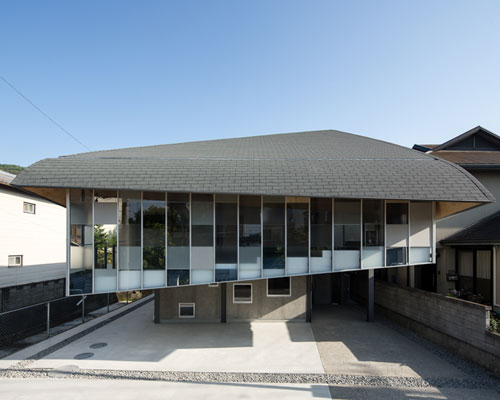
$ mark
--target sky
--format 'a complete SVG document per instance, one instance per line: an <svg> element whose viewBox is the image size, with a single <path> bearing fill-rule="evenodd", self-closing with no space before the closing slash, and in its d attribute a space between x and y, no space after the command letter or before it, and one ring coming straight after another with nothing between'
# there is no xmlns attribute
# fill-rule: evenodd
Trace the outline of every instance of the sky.
<svg viewBox="0 0 500 400"><path fill-rule="evenodd" d="M337 1L247 0L79 1L12 1L0 2L0 74L41 109L92 150L324 129L336 129L412 147L414 143L441 143L478 125L500 134L500 0ZM27 166L41 159L88 151L44 117L0 79L0 162Z"/></svg>

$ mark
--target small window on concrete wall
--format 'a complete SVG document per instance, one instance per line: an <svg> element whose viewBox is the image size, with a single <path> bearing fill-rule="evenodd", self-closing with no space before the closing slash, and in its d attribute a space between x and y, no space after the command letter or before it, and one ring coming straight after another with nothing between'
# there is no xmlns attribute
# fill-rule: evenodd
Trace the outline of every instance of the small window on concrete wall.
<svg viewBox="0 0 500 400"><path fill-rule="evenodd" d="M284 278L276 278L267 280L267 297L287 297L291 296L291 277L286 277Z"/></svg>
<svg viewBox="0 0 500 400"><path fill-rule="evenodd" d="M233 287L233 303L252 303L252 284L234 284Z"/></svg>
<svg viewBox="0 0 500 400"><path fill-rule="evenodd" d="M179 303L179 318L194 318L195 316L195 303Z"/></svg>

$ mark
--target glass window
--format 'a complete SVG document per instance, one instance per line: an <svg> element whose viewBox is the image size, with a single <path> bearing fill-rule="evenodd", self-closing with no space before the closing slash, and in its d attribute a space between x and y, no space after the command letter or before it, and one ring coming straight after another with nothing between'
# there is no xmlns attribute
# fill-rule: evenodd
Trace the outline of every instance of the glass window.
<svg viewBox="0 0 500 400"><path fill-rule="evenodd" d="M432 202L410 202L410 264L427 263L432 262Z"/></svg>
<svg viewBox="0 0 500 400"><path fill-rule="evenodd" d="M191 243L191 284L214 282L214 226L213 222L214 216L214 210L213 195L209 194L192 194L191 225L192 232Z"/></svg>
<svg viewBox="0 0 500 400"><path fill-rule="evenodd" d="M36 206L36 205L32 203L24 202L23 205L23 211L24 213L35 214Z"/></svg>
<svg viewBox="0 0 500 400"><path fill-rule="evenodd" d="M90 293L92 292L92 272L93 260L92 239L93 241L92 214L93 196L91 190L70 189L70 196L70 275L69 290L71 295Z"/></svg>
<svg viewBox="0 0 500 400"><path fill-rule="evenodd" d="M141 265L142 261L141 246L141 192L129 191L121 191L119 194L119 236L119 289L124 290L137 289L141 288Z"/></svg>
<svg viewBox="0 0 500 400"><path fill-rule="evenodd" d="M384 200L363 200L363 268L369 268L384 267Z"/></svg>
<svg viewBox="0 0 500 400"><path fill-rule="evenodd" d="M286 271L287 275L303 274L308 272L309 242L309 199L298 197L287 197L287 250Z"/></svg>
<svg viewBox="0 0 500 400"><path fill-rule="evenodd" d="M165 193L143 192L143 284L144 288L150 288L164 286L166 282L165 267L165 239L166 235L165 226L166 217L165 208Z"/></svg>
<svg viewBox="0 0 500 400"><path fill-rule="evenodd" d="M179 318L195 318L195 303L179 303Z"/></svg>
<svg viewBox="0 0 500 400"><path fill-rule="evenodd" d="M9 255L8 258L8 267L21 267L23 264L23 256L21 255Z"/></svg>
<svg viewBox="0 0 500 400"><path fill-rule="evenodd" d="M117 273L116 274L117 260L117 191L96 190L94 193L94 251L95 273L94 292L107 292L116 291Z"/></svg>
<svg viewBox="0 0 500 400"><path fill-rule="evenodd" d="M239 270L239 279L261 278L261 246L262 242L261 237L261 196L240 196L239 205Z"/></svg>
<svg viewBox="0 0 500 400"><path fill-rule="evenodd" d="M361 221L361 204L360 200L339 199L335 199L334 206L334 254L335 270L355 269L360 267Z"/></svg>
<svg viewBox="0 0 500 400"><path fill-rule="evenodd" d="M312 273L319 272L331 271L332 267L332 200L327 198L310 198L311 226L311 237L310 270Z"/></svg>
<svg viewBox="0 0 500 400"><path fill-rule="evenodd" d="M168 233L167 262L167 286L174 286L189 284L189 278L190 256L189 247L190 241L189 222L189 194L181 193L167 193L168 215L167 227Z"/></svg>
<svg viewBox="0 0 500 400"><path fill-rule="evenodd" d="M267 280L267 297L286 297L291 296L291 277L284 277L282 278L273 278Z"/></svg>
<svg viewBox="0 0 500 400"><path fill-rule="evenodd" d="M252 303L252 284L248 283L249 284L234 284L233 287L233 303Z"/></svg>
<svg viewBox="0 0 500 400"><path fill-rule="evenodd" d="M386 251L386 265L390 266L407 265L408 234L408 203L392 202L386 202L386 231L387 248Z"/></svg>
<svg viewBox="0 0 500 400"><path fill-rule="evenodd" d="M237 277L238 250L237 235L237 195L216 195L216 258L215 263L216 273L215 277L217 281L226 281L239 279Z"/></svg>
<svg viewBox="0 0 500 400"><path fill-rule="evenodd" d="M264 277L268 277L284 275L285 269L285 208L284 197L278 196L264 196L263 201L263 267Z"/></svg>

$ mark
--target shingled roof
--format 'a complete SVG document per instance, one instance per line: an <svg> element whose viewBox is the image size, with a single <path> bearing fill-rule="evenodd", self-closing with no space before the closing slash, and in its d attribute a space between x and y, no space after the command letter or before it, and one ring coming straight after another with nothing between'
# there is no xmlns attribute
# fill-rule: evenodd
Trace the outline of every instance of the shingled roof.
<svg viewBox="0 0 500 400"><path fill-rule="evenodd" d="M500 244L500 211L495 213L464 229L440 241L441 244L452 245L495 245Z"/></svg>
<svg viewBox="0 0 500 400"><path fill-rule="evenodd" d="M78 188L225 193L329 197L428 200L473 202L491 202L495 199L472 175L450 162L397 145L369 138L333 130L325 130L249 137L141 147L84 153L41 160L22 171L14 181L14 185L26 187L57 188Z"/></svg>

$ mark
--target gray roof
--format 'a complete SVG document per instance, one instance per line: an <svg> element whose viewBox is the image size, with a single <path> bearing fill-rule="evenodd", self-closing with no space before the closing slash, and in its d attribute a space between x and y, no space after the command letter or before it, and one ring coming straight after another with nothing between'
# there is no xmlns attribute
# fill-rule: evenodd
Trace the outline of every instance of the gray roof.
<svg viewBox="0 0 500 400"><path fill-rule="evenodd" d="M493 214L466 228L440 241L441 244L452 245L482 245L480 244L493 245L500 244L500 211Z"/></svg>
<svg viewBox="0 0 500 400"><path fill-rule="evenodd" d="M447 161L400 146L369 138L338 131L328 130L270 135L121 149L78 154L39 161L21 172L13 183L19 186L65 188L100 188L138 190L285 195L331 197L487 202L494 201L494 197L471 175L461 168Z"/></svg>

